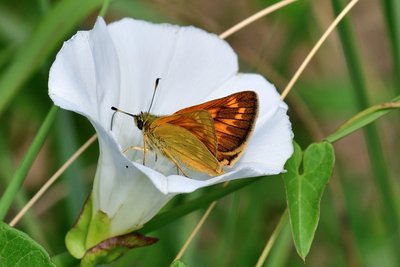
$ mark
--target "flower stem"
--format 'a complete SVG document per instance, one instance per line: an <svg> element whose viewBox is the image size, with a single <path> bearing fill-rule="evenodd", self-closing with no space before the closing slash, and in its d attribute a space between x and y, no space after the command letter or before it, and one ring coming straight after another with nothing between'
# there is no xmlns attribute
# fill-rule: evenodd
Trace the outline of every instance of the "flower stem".
<svg viewBox="0 0 400 267"><path fill-rule="evenodd" d="M99 16L104 17L106 15L108 8L110 4L110 0L104 0L103 3L102 7L99 13Z"/></svg>
<svg viewBox="0 0 400 267"><path fill-rule="evenodd" d="M7 213L19 189L24 181L29 170L35 159L47 136L55 119L57 113L58 107L52 106L43 123L40 128L24 158L21 164L15 173L11 181L3 195L0 200L0 220L2 221Z"/></svg>

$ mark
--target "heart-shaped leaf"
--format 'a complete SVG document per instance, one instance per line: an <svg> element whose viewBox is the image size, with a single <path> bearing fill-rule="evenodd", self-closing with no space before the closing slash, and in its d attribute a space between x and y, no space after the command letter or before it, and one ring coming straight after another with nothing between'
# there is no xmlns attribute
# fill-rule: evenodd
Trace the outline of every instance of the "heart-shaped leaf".
<svg viewBox="0 0 400 267"><path fill-rule="evenodd" d="M38 244L26 234L16 229L11 227L6 224L0 222L0 266L9 267L35 267L39 266L44 267L49 267L47 266L55 267L46 251Z"/></svg>
<svg viewBox="0 0 400 267"><path fill-rule="evenodd" d="M287 173L283 175L285 185L291 225L293 238L295 243L296 249L301 258L304 260L310 249L319 220L320 206L320 201L325 187L328 182L333 170L334 162L334 153L332 145L326 141L321 143L311 144L303 153L300 147L296 143L294 153L286 164Z"/></svg>

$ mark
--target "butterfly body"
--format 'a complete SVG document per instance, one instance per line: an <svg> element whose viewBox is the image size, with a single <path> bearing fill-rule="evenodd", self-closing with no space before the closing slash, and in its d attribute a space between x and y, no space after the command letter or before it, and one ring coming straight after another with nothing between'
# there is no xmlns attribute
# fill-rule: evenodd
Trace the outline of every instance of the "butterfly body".
<svg viewBox="0 0 400 267"><path fill-rule="evenodd" d="M258 112L258 98L256 93L252 91L244 91L221 98L179 110L171 115L161 116L154 115L148 112L142 112L137 115L127 114L133 116L136 126L143 132L144 148L144 155L147 148L161 154L170 160L185 174L182 169L182 165L194 170L214 176L224 173L224 166L231 167L241 156L253 131Z"/></svg>
<svg viewBox="0 0 400 267"><path fill-rule="evenodd" d="M223 169L216 157L217 147L215 131L213 127L213 121L209 113L205 109L192 112L188 112L183 114L166 116L158 116L143 112L134 117L136 126L143 132L145 146L159 154L163 155L170 160L184 173L181 167L182 164L192 169L204 172L213 176L218 175L223 173ZM196 132L200 137L196 137Z"/></svg>

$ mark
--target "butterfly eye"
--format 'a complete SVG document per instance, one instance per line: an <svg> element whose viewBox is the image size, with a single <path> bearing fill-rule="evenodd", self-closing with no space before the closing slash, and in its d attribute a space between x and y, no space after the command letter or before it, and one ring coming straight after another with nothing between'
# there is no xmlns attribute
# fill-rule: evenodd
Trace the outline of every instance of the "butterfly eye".
<svg viewBox="0 0 400 267"><path fill-rule="evenodd" d="M143 120L141 116L134 116L134 120L136 125L139 129L140 130L144 129L143 128Z"/></svg>

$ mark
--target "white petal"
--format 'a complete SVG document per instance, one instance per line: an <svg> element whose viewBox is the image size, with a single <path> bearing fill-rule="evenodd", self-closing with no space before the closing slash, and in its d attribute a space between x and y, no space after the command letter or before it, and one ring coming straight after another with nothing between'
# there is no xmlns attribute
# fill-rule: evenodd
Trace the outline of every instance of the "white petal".
<svg viewBox="0 0 400 267"><path fill-rule="evenodd" d="M119 76L120 76L118 59L112 42L103 19L99 17L92 31L83 31L79 32L72 38L64 44L51 68L49 76L49 94L55 104L83 115L100 124L106 129L110 127L111 117L113 113L110 108L112 104L118 103L119 95Z"/></svg>
<svg viewBox="0 0 400 267"><path fill-rule="evenodd" d="M292 145L293 134L291 130L291 125L288 117L286 113L287 109L286 106L279 106L272 114L272 116L262 116L259 120L253 135L250 140L245 152L242 157L237 163L236 167L246 166L249 164L259 164L263 166L264 172L265 175L272 174L276 174L284 171L284 165L287 160L293 153L293 143Z"/></svg>
<svg viewBox="0 0 400 267"><path fill-rule="evenodd" d="M156 214L174 194L165 194L167 186L165 176L141 165L131 162L119 151L119 147L115 141L100 125L93 123L98 134L100 147L100 156L93 189L93 203L95 211L100 210L106 213L112 220L112 227L111 232L116 235L123 234L135 229L139 228ZM147 175L151 175L151 180Z"/></svg>
<svg viewBox="0 0 400 267"><path fill-rule="evenodd" d="M217 36L193 27L180 27L168 24L156 24L130 19L124 19L109 25L109 31L114 41L121 64L121 107L133 113L137 113L148 110L156 79L161 78L151 113L163 115L171 114L181 108L197 104L230 77L236 73L238 69L237 58L231 47Z"/></svg>

